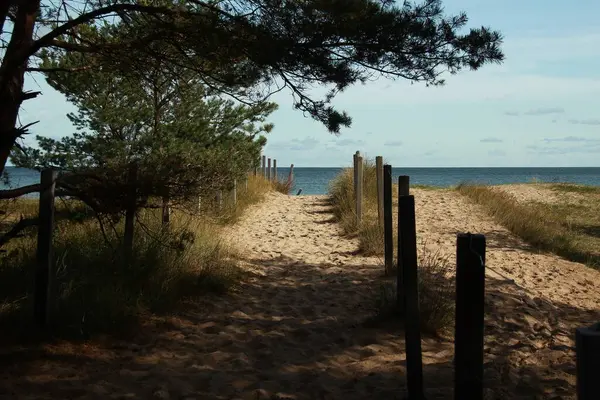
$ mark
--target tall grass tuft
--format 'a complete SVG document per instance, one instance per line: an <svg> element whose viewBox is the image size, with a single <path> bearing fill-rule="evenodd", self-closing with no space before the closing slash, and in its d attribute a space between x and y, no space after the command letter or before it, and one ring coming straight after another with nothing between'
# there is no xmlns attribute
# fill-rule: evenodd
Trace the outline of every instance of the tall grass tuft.
<svg viewBox="0 0 600 400"><path fill-rule="evenodd" d="M377 176L375 163L370 160L365 160L363 170L363 182L362 221L359 226L356 217L354 187L353 168L345 169L331 182L329 192L335 218L340 224L344 233L351 236L357 236L359 241L359 249L363 255L383 255L384 251L383 242L383 229L379 224L377 206Z"/></svg>
<svg viewBox="0 0 600 400"><path fill-rule="evenodd" d="M280 193L288 195L293 189L295 184L293 178L291 181L290 179L280 180L277 179L272 181L272 185L274 190Z"/></svg>
<svg viewBox="0 0 600 400"><path fill-rule="evenodd" d="M453 327L455 312L455 288L453 276L454 268L447 257L442 257L439 253L429 251L424 245L419 254L418 282L420 322L422 331L431 334L447 333ZM380 285L380 291L375 305L377 313L370 323L375 324L398 319L403 310L399 310L397 306L397 300L396 283L387 282Z"/></svg>

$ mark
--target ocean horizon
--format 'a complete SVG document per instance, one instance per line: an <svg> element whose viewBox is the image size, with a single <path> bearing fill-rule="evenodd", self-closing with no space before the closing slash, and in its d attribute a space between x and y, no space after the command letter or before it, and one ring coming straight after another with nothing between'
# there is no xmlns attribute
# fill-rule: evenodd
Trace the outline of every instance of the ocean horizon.
<svg viewBox="0 0 600 400"><path fill-rule="evenodd" d="M600 167L397 167L392 169L393 178L395 181L399 175L409 175L411 185L423 185L443 187L455 186L463 182L468 182L491 185L540 182L547 183L570 183L594 186L600 186ZM301 190L303 195L320 195L327 194L330 183L344 168L340 167L294 167L294 186L292 195ZM9 177L9 185L2 182L1 189L6 189L39 183L39 175L38 171L8 166L6 170ZM278 172L279 179L286 179L289 174L289 167L279 167Z"/></svg>

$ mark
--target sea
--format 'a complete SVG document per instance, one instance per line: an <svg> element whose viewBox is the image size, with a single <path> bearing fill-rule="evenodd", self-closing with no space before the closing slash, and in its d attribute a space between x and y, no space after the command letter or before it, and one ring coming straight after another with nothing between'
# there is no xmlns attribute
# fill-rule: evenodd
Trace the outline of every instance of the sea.
<svg viewBox="0 0 600 400"><path fill-rule="evenodd" d="M533 167L522 168L516 167L504 168L500 167L488 168L410 168L393 168L392 173L395 180L398 175L409 175L411 185L426 185L442 187L449 187L465 182L496 185L501 184L541 182L548 183L573 183L594 186L600 186L600 167L572 167L568 168L554 167L541 168ZM294 167L294 185L293 194L308 195L322 195L328 193L330 183L344 168L306 167ZM37 171L14 167L7 167L6 171L9 177L9 183L0 183L0 188L5 189L39 183L39 175ZM278 175L281 179L289 176L289 168L278 168Z"/></svg>

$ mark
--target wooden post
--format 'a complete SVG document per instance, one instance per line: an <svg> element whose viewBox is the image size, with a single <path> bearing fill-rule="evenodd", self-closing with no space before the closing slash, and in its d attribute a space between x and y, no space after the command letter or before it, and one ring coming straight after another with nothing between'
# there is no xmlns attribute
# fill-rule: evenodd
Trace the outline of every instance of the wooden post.
<svg viewBox="0 0 600 400"><path fill-rule="evenodd" d="M52 245L54 228L54 207L55 191L57 172L51 169L46 169L41 172L41 183L42 189L39 196L39 215L37 245L37 262L35 274L34 303L34 318L39 327L44 327L50 323L55 309L56 293L55 275L56 273L53 261L53 249Z"/></svg>
<svg viewBox="0 0 600 400"><path fill-rule="evenodd" d="M132 259L134 238L134 229L136 209L137 191L137 181L138 167L137 163L134 162L130 164L128 172L127 181L128 193L126 214L125 218L124 239L123 241L124 245L124 255L125 263L129 264Z"/></svg>
<svg viewBox="0 0 600 400"><path fill-rule="evenodd" d="M233 187L231 191L231 200L233 205L236 206L237 202L237 180L234 179L233 183Z"/></svg>
<svg viewBox="0 0 600 400"><path fill-rule="evenodd" d="M162 225L166 227L170 224L170 218L171 210L169 205L169 201L167 197L163 197L162 200Z"/></svg>
<svg viewBox="0 0 600 400"><path fill-rule="evenodd" d="M268 163L266 179L270 181L271 179L271 158L268 158Z"/></svg>
<svg viewBox="0 0 600 400"><path fill-rule="evenodd" d="M383 187L384 195L383 193L384 213L384 248L385 254L384 258L385 262L384 267L386 275L390 273L393 269L393 255L394 251L393 244L393 227L392 204L392 165L385 165L383 168Z"/></svg>
<svg viewBox="0 0 600 400"><path fill-rule="evenodd" d="M455 344L455 399L468 399L479 400L483 399L483 368L484 346L484 307L485 285L485 259L486 243L485 236L477 234L462 233L457 235L456 299Z"/></svg>
<svg viewBox="0 0 600 400"><path fill-rule="evenodd" d="M217 190L215 195L215 199L216 205L218 211L221 211L222 207L222 192L221 190Z"/></svg>
<svg viewBox="0 0 600 400"><path fill-rule="evenodd" d="M363 187L363 159L361 156L357 156L357 160L356 169L357 173L356 190L356 212L357 224L360 224L362 219L362 209Z"/></svg>
<svg viewBox="0 0 600 400"><path fill-rule="evenodd" d="M399 176L398 180L399 192L399 196L407 196L410 194L409 191L409 176Z"/></svg>
<svg viewBox="0 0 600 400"><path fill-rule="evenodd" d="M357 151L356 152L353 156L353 174L354 194L356 200L357 189L358 175L358 166L357 168L358 160L359 155L360 157L360 153L361 152Z"/></svg>
<svg viewBox="0 0 600 400"><path fill-rule="evenodd" d="M398 278L398 283L404 286L397 288L398 304L403 306L405 327L406 357L407 379L408 398L412 400L424 400L421 342L419 307L418 284L418 275L415 212L414 196L400 196L398 200L399 224L399 258L401 258L402 275L398 269L398 277L403 276L403 283ZM467 397L460 397L456 399L467 399Z"/></svg>
<svg viewBox="0 0 600 400"><path fill-rule="evenodd" d="M384 225L384 211L383 178L383 156L377 156L376 159L377 197L378 203L378 221L380 229L383 229Z"/></svg>
<svg viewBox="0 0 600 400"><path fill-rule="evenodd" d="M244 191L247 191L248 189L249 178L250 172L246 175L244 182Z"/></svg>
<svg viewBox="0 0 600 400"><path fill-rule="evenodd" d="M266 156L263 155L262 158L262 176L265 177L266 177Z"/></svg>
<svg viewBox="0 0 600 400"><path fill-rule="evenodd" d="M293 179L293 174L294 164L291 164L289 173L288 178L288 183L292 184L294 177Z"/></svg>
<svg viewBox="0 0 600 400"><path fill-rule="evenodd" d="M576 329L575 339L576 353L577 400L585 400L600 399L600 382L597 380L600 375L600 337L600 323L596 323L588 327L584 327Z"/></svg>
<svg viewBox="0 0 600 400"><path fill-rule="evenodd" d="M277 161L275 158L273 161L273 180L276 181L277 181Z"/></svg>

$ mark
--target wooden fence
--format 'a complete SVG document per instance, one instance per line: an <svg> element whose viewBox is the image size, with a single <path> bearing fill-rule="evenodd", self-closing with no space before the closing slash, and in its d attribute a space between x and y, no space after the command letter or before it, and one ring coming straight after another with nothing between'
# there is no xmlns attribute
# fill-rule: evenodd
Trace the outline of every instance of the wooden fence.
<svg viewBox="0 0 600 400"><path fill-rule="evenodd" d="M55 308L56 290L55 277L56 273L53 258L53 236L55 225L55 202L58 174L56 170L49 169L41 171L41 184L5 191L6 195L1 198L17 197L21 195L38 191L39 195L39 215L34 224L38 226L33 306L34 320L41 329L51 322ZM127 176L128 190L123 239L123 256L126 262L130 261L133 253L135 222L137 210L137 191L138 167L135 163L130 166ZM266 157L262 156L262 173L264 177L272 181L277 179L277 161L273 160L273 166L269 157L267 168ZM168 198L162 198L161 217L163 227L168 227L170 223L171 209ZM238 198L238 183L235 179L227 197L228 204L236 206ZM218 210L222 209L224 202L223 193L220 189L215 192L215 202ZM258 167L247 173L242 186L244 191L248 190L248 176L258 174ZM26 224L19 223L13 230L20 231ZM293 181L293 165L292 163L288 179ZM198 208L202 200L198 198ZM15 235L7 234L7 238Z"/></svg>
<svg viewBox="0 0 600 400"><path fill-rule="evenodd" d="M483 400L484 396L484 309L485 291L486 239L483 234L458 233L456 237L456 286L454 354L454 399ZM418 271L415 208L414 196L409 194L409 176L398 176L398 205L396 289L398 309L405 323L406 373L408 399L425 399L422 364L418 284ZM600 400L600 322L590 326L577 329L575 335L576 348L577 398L581 400ZM384 163L382 156L376 158L378 216L384 239L384 272L389 275L394 269L393 261L392 166ZM357 224L362 223L363 175L364 161L358 150L354 155L354 189Z"/></svg>

